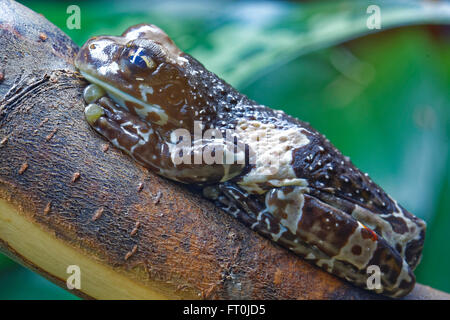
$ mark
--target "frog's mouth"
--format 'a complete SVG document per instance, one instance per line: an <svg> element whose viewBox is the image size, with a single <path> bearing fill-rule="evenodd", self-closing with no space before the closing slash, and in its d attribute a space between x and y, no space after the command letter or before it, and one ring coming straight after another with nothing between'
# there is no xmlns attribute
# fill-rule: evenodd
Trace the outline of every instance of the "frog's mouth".
<svg viewBox="0 0 450 320"><path fill-rule="evenodd" d="M81 74L85 79L91 83L95 84L104 89L111 98L123 108L130 111L127 105L127 101L128 102L138 107L133 108L135 113L142 119L147 119L149 114L152 113L158 115L159 120L153 122L156 124L161 126L165 125L169 122L169 118L167 114L164 109L160 106L156 104L150 104L143 101L129 94L98 78L83 70L77 64L77 68L79 68Z"/></svg>

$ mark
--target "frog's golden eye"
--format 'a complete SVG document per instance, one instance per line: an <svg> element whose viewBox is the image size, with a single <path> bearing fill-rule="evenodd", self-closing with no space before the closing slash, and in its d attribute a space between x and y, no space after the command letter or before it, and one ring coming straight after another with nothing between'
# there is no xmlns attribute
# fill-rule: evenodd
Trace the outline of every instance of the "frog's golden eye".
<svg viewBox="0 0 450 320"><path fill-rule="evenodd" d="M154 68L156 64L153 59L149 56L145 54L144 49L140 48L133 53L128 57L128 62L129 60L130 64L136 67L143 69L147 68L148 69L152 69Z"/></svg>

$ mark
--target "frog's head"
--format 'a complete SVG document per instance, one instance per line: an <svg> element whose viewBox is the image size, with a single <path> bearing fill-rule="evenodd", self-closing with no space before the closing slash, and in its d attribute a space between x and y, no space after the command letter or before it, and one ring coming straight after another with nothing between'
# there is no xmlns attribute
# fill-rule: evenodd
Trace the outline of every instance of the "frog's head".
<svg viewBox="0 0 450 320"><path fill-rule="evenodd" d="M189 61L185 58L184 54L162 30L153 25L141 24L129 28L120 36L103 36L91 38L81 49L75 61L76 66L87 80L100 86L118 103L124 108L146 120L159 125L165 125L169 123L177 127L183 126L192 116L189 111L193 109L191 101L192 96L189 79L186 75L186 70L189 66Z"/></svg>

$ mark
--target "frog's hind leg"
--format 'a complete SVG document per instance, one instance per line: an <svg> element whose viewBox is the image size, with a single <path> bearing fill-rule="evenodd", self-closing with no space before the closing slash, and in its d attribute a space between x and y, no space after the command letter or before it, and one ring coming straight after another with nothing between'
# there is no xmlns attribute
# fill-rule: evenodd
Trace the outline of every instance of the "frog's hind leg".
<svg viewBox="0 0 450 320"><path fill-rule="evenodd" d="M275 188L268 191L263 199L258 199L231 183L223 183L219 187L221 193L215 198L223 209L254 230L329 272L345 279L361 287L366 288L368 279L367 266L375 265L380 267L382 274L380 279L382 287L375 291L390 295L402 295L411 290L415 280L412 272L406 263L394 249L382 238L356 220L352 216L321 201L305 193L305 187L294 186Z"/></svg>
<svg viewBox="0 0 450 320"><path fill-rule="evenodd" d="M208 186L203 189L203 195L207 198L214 200L216 205L224 211L236 218L248 227L253 228L252 226L257 222L258 216L264 209L264 207L258 199L231 183L226 182L218 185Z"/></svg>

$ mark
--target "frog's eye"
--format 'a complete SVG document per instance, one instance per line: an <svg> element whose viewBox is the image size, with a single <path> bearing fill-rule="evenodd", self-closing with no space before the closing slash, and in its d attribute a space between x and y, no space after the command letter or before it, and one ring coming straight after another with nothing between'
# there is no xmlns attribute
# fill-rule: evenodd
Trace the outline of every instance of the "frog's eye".
<svg viewBox="0 0 450 320"><path fill-rule="evenodd" d="M154 68L156 64L152 58L148 55L146 54L144 49L143 48L139 48L135 50L137 51L131 51L129 56L128 57L128 64L133 67L145 70L146 69L152 69Z"/></svg>

